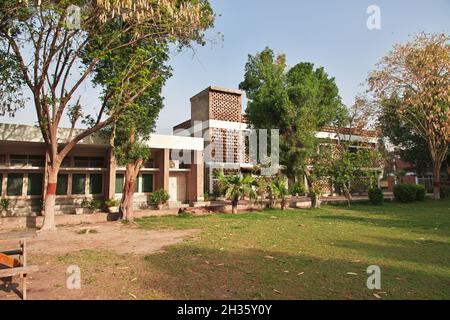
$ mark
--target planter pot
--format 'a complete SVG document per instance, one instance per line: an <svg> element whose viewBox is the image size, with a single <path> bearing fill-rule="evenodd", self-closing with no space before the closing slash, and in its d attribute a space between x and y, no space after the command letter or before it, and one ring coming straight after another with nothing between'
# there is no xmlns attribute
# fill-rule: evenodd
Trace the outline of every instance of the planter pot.
<svg viewBox="0 0 450 320"><path fill-rule="evenodd" d="M90 214L94 213L94 211L88 208L84 208L76 207L75 210L75 214L77 215L86 214Z"/></svg>
<svg viewBox="0 0 450 320"><path fill-rule="evenodd" d="M120 213L119 212L119 207L108 207L108 212L112 214Z"/></svg>
<svg viewBox="0 0 450 320"><path fill-rule="evenodd" d="M164 206L164 204L158 204L157 207L158 210L162 210Z"/></svg>
<svg viewBox="0 0 450 320"><path fill-rule="evenodd" d="M0 213L0 217L6 217L10 216L10 211L8 210L1 210Z"/></svg>

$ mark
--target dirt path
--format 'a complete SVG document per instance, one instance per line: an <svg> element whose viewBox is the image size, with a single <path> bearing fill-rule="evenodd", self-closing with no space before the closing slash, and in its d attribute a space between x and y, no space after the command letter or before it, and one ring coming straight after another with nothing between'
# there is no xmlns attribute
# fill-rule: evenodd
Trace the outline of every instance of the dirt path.
<svg viewBox="0 0 450 320"><path fill-rule="evenodd" d="M35 238L28 240L29 264L39 265L40 271L30 275L28 285L28 299L134 299L136 295L130 292L137 283L137 278L144 280L155 276L146 268L143 256L162 251L165 247L176 244L197 233L197 230L142 230L135 226L130 226L115 222L92 225L59 228L58 231L42 234ZM67 267L72 264L80 265L82 272L82 280L83 286L81 290L70 290L66 289ZM4 281L0 279L0 300L7 299L18 300L17 278L10 285ZM8 243L2 243L0 249L8 248Z"/></svg>

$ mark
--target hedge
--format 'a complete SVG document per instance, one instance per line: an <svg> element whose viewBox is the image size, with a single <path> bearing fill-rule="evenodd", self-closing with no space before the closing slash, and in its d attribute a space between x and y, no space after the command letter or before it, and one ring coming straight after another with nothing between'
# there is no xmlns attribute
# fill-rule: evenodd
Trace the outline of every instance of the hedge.
<svg viewBox="0 0 450 320"><path fill-rule="evenodd" d="M424 201L426 196L426 190L424 186L423 185L405 184L398 184L394 186L394 195L395 199L401 202L407 203L408 202L420 201Z"/></svg>
<svg viewBox="0 0 450 320"><path fill-rule="evenodd" d="M384 197L383 190L379 188L371 188L370 190L369 188L368 194L370 203L375 205L379 205L383 203Z"/></svg>

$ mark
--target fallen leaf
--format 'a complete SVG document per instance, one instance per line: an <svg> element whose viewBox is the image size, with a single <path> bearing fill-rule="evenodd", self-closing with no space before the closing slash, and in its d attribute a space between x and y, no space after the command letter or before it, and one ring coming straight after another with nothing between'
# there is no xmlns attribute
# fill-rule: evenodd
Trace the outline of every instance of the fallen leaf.
<svg viewBox="0 0 450 320"><path fill-rule="evenodd" d="M224 266L226 264L223 263L221 263L216 266Z"/></svg>
<svg viewBox="0 0 450 320"><path fill-rule="evenodd" d="M268 255L266 256L265 257L265 258L270 259L274 259L274 257Z"/></svg>
<svg viewBox="0 0 450 320"><path fill-rule="evenodd" d="M134 278L130 281L133 282L137 280L137 278Z"/></svg>
<svg viewBox="0 0 450 320"><path fill-rule="evenodd" d="M301 272L296 275L300 275L299 276L304 274L304 272Z"/></svg>
<svg viewBox="0 0 450 320"><path fill-rule="evenodd" d="M137 299L137 296L131 293L128 294L135 299Z"/></svg>
<svg viewBox="0 0 450 320"><path fill-rule="evenodd" d="M375 293L373 294L375 298L376 296L377 299L381 299L382 297Z"/></svg>
<svg viewBox="0 0 450 320"><path fill-rule="evenodd" d="M284 273L289 273L289 271L287 270L285 270Z"/></svg>
<svg viewBox="0 0 450 320"><path fill-rule="evenodd" d="M349 275L359 275L357 273L349 272L346 273Z"/></svg>

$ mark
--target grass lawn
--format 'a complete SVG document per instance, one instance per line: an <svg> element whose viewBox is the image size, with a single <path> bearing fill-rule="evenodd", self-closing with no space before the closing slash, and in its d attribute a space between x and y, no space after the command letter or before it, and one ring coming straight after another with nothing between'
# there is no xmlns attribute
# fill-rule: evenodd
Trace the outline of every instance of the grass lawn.
<svg viewBox="0 0 450 320"><path fill-rule="evenodd" d="M174 298L199 299L207 298L212 299L377 299L376 295L389 299L450 299L450 201L428 201L423 203L405 204L390 203L379 206L356 204L351 208L340 206L326 206L318 210L267 211L263 213L248 213L236 215L217 215L202 217L155 217L138 220L139 225L146 229L201 229L195 238L169 248L164 252L148 256L144 259L149 268L160 271L167 282L158 284L159 289L170 289L170 296ZM378 265L382 269L381 290L372 291L366 288L367 275L366 268L371 265Z"/></svg>

